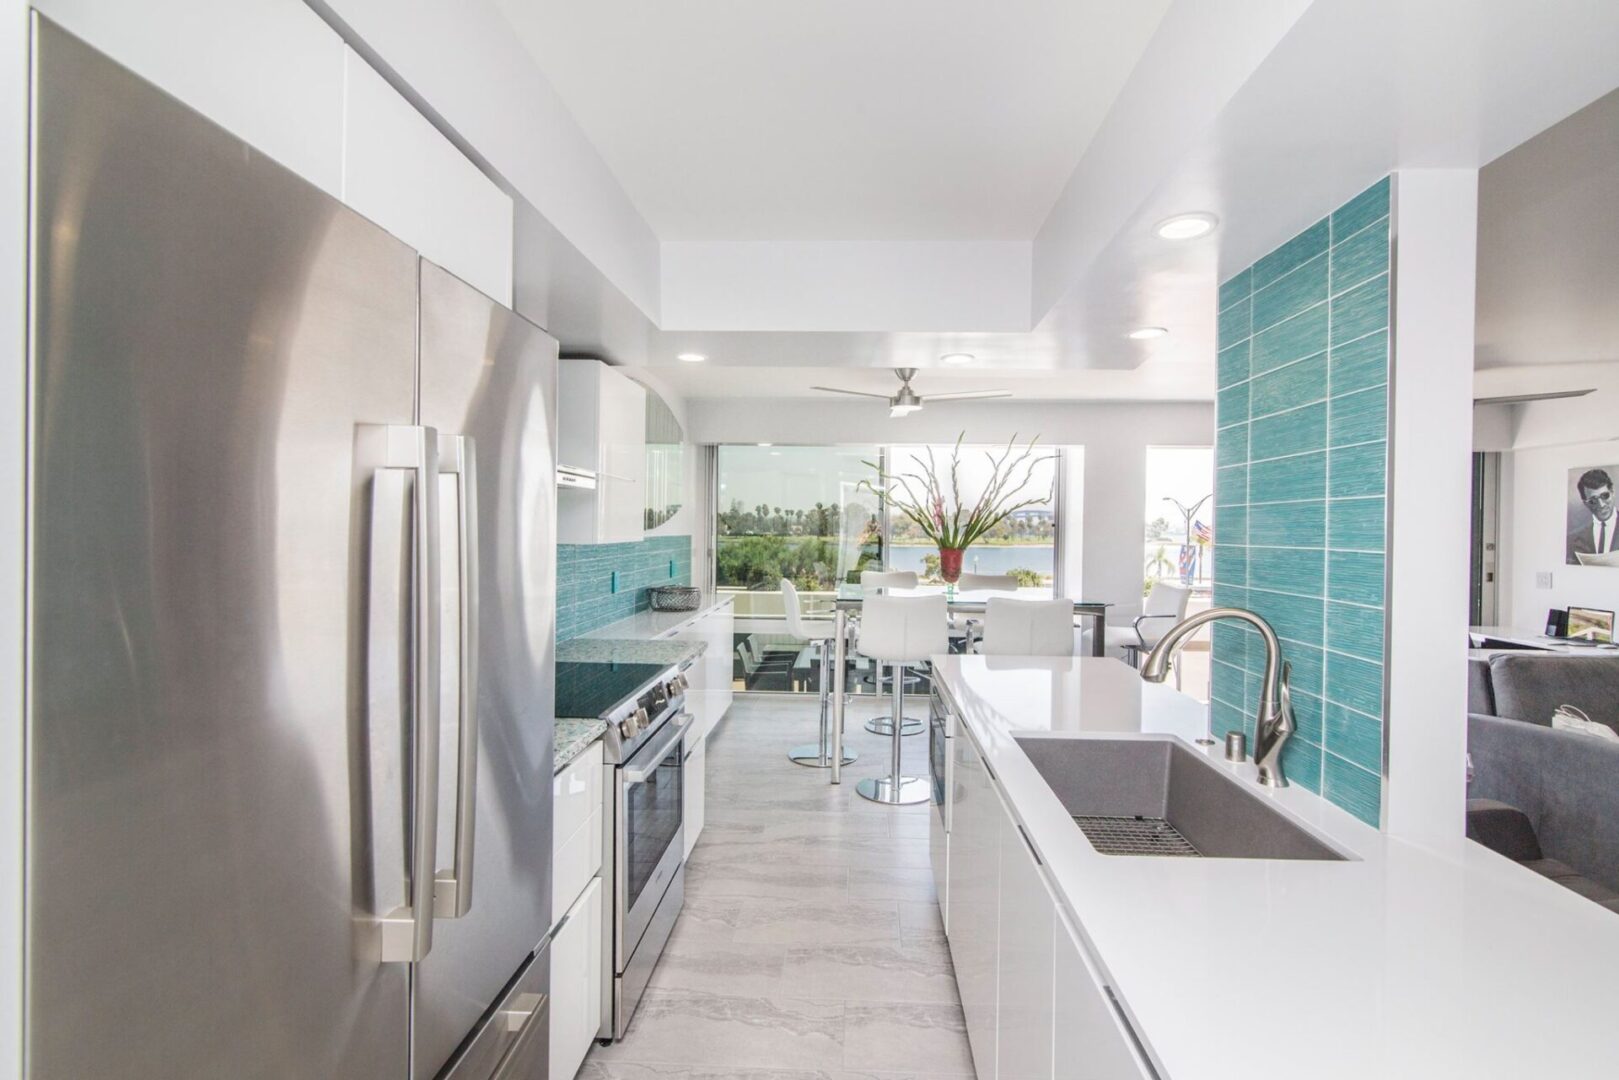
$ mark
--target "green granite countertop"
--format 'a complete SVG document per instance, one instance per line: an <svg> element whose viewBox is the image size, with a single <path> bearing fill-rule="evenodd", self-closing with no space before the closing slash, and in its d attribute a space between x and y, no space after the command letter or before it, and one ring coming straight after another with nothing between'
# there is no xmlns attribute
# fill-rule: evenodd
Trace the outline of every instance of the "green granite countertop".
<svg viewBox="0 0 1619 1080"><path fill-rule="evenodd" d="M706 648L706 642L686 640L661 640L582 637L558 642L557 656L558 662L587 662L644 663L671 665L683 663L700 656Z"/></svg>
<svg viewBox="0 0 1619 1080"><path fill-rule="evenodd" d="M554 774L560 771L587 749L605 733L606 723L598 719L558 718L555 723L554 754Z"/></svg>

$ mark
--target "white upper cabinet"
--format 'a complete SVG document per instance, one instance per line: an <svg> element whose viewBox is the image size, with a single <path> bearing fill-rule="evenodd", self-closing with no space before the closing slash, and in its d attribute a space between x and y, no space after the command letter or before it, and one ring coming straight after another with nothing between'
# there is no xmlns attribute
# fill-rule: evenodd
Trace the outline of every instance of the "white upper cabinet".
<svg viewBox="0 0 1619 1080"><path fill-rule="evenodd" d="M558 494L558 542L575 544L610 543L642 540L644 531L646 448L646 389L597 359L562 359L559 386L559 464L595 473L596 489L561 488Z"/></svg>
<svg viewBox="0 0 1619 1080"><path fill-rule="evenodd" d="M345 71L342 198L346 203L457 276L504 305L511 305L513 260L513 201L356 53L345 48Z"/></svg>
<svg viewBox="0 0 1619 1080"><path fill-rule="evenodd" d="M330 194L341 197L342 173L344 46L340 37L305 4L273 0L143 0L139 3L102 0L35 0L34 7L76 36Z"/></svg>

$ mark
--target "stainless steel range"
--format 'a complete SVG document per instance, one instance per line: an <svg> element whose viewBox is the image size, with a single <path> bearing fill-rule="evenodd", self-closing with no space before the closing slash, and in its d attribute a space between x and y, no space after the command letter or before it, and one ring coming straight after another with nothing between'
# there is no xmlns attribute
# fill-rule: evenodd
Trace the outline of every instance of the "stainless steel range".
<svg viewBox="0 0 1619 1080"><path fill-rule="evenodd" d="M612 869L612 912L607 944L612 982L604 984L603 1021L599 1038L612 1041L623 1036L684 903L684 738L692 717L684 708L689 663L674 666L577 662L558 664L558 715L597 716L606 721L604 805L605 865Z"/></svg>

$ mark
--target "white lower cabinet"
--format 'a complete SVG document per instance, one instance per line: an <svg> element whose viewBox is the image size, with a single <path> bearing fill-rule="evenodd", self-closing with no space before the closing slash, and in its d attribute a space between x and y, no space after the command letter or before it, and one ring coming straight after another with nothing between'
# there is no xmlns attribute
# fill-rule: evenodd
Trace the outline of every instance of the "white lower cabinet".
<svg viewBox="0 0 1619 1080"><path fill-rule="evenodd" d="M551 979L550 1058L549 1080L572 1080L582 1064L600 1027L603 968L603 940L604 920L602 879L597 876L579 897L556 932L550 945Z"/></svg>
<svg viewBox="0 0 1619 1080"><path fill-rule="evenodd" d="M951 907L948 940L978 1080L996 1080L997 995L1000 846L1004 811L985 766L971 739L959 736L952 740L955 762L947 884Z"/></svg>
<svg viewBox="0 0 1619 1080"><path fill-rule="evenodd" d="M978 1080L1154 1080L1155 1075L1057 895L1034 848L1001 795L998 784L967 730L959 728L951 742L954 769L946 882L951 907L947 935Z"/></svg>
<svg viewBox="0 0 1619 1080"><path fill-rule="evenodd" d="M706 757L706 740L699 739L686 750L683 777L683 803L684 857L690 856L703 828L704 817Z"/></svg>
<svg viewBox="0 0 1619 1080"><path fill-rule="evenodd" d="M1052 943L1056 917L1055 901L1046 886L1032 850L1008 810L1002 807L1000 822L1000 846L998 940L998 994L996 1080L1051 1080L1054 1016Z"/></svg>
<svg viewBox="0 0 1619 1080"><path fill-rule="evenodd" d="M701 737L706 737L730 707L734 698L732 671L734 624L734 609L731 601L727 600L701 617L675 631L671 636L674 640L699 641L705 644L705 650L693 664L687 675L691 685L688 693L688 708L694 716L693 730Z"/></svg>

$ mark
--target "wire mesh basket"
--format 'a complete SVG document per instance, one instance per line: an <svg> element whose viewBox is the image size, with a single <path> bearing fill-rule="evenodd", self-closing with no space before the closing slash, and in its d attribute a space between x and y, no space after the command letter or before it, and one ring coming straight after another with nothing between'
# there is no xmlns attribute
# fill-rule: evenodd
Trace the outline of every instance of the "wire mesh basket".
<svg viewBox="0 0 1619 1080"><path fill-rule="evenodd" d="M653 609L658 611L683 612L696 610L700 602L701 593L698 587L683 585L657 587L650 589L650 602Z"/></svg>

